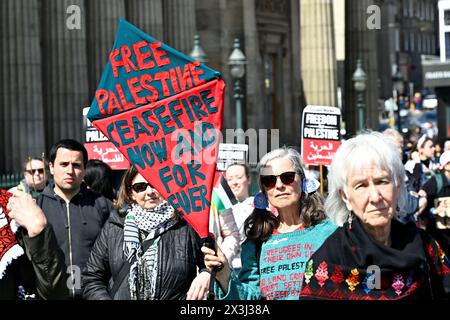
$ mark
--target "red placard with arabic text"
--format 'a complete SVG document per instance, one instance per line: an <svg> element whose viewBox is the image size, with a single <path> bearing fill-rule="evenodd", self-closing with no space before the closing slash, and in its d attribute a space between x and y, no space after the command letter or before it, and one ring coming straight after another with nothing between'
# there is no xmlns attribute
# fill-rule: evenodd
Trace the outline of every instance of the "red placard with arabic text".
<svg viewBox="0 0 450 320"><path fill-rule="evenodd" d="M88 153L88 159L95 159L100 160L104 162L110 166L114 170L125 170L129 168L130 164L128 160L124 156L112 143L108 141L103 141L105 142L101 142L85 143L84 145Z"/></svg>
<svg viewBox="0 0 450 320"><path fill-rule="evenodd" d="M341 114L339 109L335 107L323 106L306 106L303 112L302 121L302 144L301 142L302 156L305 165L330 165L335 154L341 143L340 140L340 122Z"/></svg>

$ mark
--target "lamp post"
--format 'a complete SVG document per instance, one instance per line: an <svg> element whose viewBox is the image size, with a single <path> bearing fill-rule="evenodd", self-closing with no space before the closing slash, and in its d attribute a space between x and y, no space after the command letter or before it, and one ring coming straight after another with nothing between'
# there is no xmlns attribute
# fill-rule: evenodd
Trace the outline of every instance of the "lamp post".
<svg viewBox="0 0 450 320"><path fill-rule="evenodd" d="M397 128L400 133L402 132L402 128L400 112L400 98L404 91L404 86L403 75L397 67L397 70L393 77L393 84L395 92L395 98L397 106L397 112L396 110L397 118Z"/></svg>
<svg viewBox="0 0 450 320"><path fill-rule="evenodd" d="M206 63L207 61L207 57L205 52L200 45L200 36L196 34L194 37L194 45L193 49L189 55L190 55L191 59L192 57L195 61L199 61L201 63Z"/></svg>
<svg viewBox="0 0 450 320"><path fill-rule="evenodd" d="M363 93L366 88L366 82L367 78L366 74L362 68L362 64L361 59L357 59L357 67L353 75L352 80L354 83L354 88L357 93L357 103L358 125L358 131L363 130L364 126L364 109L365 107L363 99Z"/></svg>
<svg viewBox="0 0 450 320"><path fill-rule="evenodd" d="M228 64L230 68L230 72L231 76L235 81L234 88L234 94L236 110L236 130L242 129L242 133L240 130L237 135L237 143L245 143L243 132L242 101L244 97L240 84L240 80L245 76L245 70L246 58L244 54L240 49L240 43L238 38L234 38L234 48L228 60Z"/></svg>

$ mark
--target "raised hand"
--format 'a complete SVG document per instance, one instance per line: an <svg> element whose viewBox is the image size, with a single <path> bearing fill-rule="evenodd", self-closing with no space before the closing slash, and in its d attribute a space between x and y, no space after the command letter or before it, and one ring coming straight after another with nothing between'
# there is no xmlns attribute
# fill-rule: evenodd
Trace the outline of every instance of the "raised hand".
<svg viewBox="0 0 450 320"><path fill-rule="evenodd" d="M9 216L17 222L18 224L26 229L29 237L34 237L41 233L47 224L46 218L43 212L40 207L36 204L35 200L29 194L19 191L12 195L8 202L7 208L9 211Z"/></svg>

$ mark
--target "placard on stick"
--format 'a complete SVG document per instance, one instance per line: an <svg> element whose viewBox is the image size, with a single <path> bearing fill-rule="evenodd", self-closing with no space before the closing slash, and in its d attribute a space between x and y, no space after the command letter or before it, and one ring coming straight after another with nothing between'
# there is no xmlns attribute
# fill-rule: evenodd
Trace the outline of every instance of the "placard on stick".
<svg viewBox="0 0 450 320"><path fill-rule="evenodd" d="M120 20L115 42L87 117L120 151L175 209L181 212L185 218L202 238L208 237L208 223L212 188L221 128L223 119L223 100L225 85L219 73L151 37L124 20Z"/></svg>
<svg viewBox="0 0 450 320"><path fill-rule="evenodd" d="M309 105L304 108L302 118L302 135L301 150L303 161L307 165L330 165L337 150L341 143L340 140L340 120L341 116L340 109L335 107L323 106L315 106Z"/></svg>

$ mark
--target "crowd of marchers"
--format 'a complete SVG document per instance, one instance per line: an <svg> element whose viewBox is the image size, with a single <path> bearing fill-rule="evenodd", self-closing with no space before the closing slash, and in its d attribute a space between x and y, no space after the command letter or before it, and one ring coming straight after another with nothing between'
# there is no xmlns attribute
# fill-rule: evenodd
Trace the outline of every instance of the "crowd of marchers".
<svg viewBox="0 0 450 320"><path fill-rule="evenodd" d="M134 300L164 300L179 299L200 300L213 297L222 300L302 300L306 299L349 300L449 299L450 293L450 140L441 146L425 134L405 143L402 135L392 128L381 133L366 131L342 142L327 170L325 192L321 191L315 168L303 164L301 155L295 148L285 147L270 151L261 158L253 176L247 163L231 163L223 173L234 204L226 209L211 204L209 229L216 245L208 247L182 215L154 188L154 181L145 179L134 166L123 172L118 189L112 169L100 160L90 160L83 144L71 139L60 140L51 147L48 158L31 156L23 161L23 181L13 188L0 191L0 299L38 300L47 299ZM257 180L258 193L251 195L252 177Z"/></svg>

